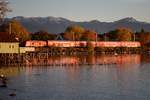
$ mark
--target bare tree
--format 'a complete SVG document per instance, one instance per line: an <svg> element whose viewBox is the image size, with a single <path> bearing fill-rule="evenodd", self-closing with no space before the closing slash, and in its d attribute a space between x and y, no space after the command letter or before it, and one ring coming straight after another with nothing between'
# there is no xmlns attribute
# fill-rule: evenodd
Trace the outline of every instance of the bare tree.
<svg viewBox="0 0 150 100"><path fill-rule="evenodd" d="M7 12L11 12L11 10L8 6L9 2L6 0L0 0L0 22L3 20L6 15Z"/></svg>

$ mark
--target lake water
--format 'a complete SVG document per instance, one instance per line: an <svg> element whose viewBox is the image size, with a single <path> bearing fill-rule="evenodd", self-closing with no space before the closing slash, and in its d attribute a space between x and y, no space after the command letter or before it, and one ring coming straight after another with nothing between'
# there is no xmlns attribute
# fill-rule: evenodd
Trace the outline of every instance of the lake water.
<svg viewBox="0 0 150 100"><path fill-rule="evenodd" d="M27 66L20 66L22 67L16 66L6 67L0 66L0 74L6 74L9 80L8 83L8 88L0 88L0 100L150 100L150 59L147 55L147 57L139 55L116 55L118 56L110 55L105 55L101 56L69 56L55 57L51 57L46 61L47 65L43 66L41 64L45 62L44 60L34 59L27 61ZM15 91L17 96L13 97L10 97L9 94Z"/></svg>

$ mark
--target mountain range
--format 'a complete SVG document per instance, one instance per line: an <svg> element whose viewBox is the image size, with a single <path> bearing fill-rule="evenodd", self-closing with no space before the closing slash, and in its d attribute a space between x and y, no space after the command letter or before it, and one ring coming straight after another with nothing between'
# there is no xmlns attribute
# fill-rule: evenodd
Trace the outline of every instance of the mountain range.
<svg viewBox="0 0 150 100"><path fill-rule="evenodd" d="M48 31L50 33L59 33L64 32L67 27L71 25L79 25L86 29L90 29L94 30L99 33L103 33L108 32L115 29L119 27L124 27L132 29L135 33L135 31L139 31L143 28L146 31L150 31L150 23L146 22L139 21L131 17L129 17L112 22L103 22L96 20L81 22L77 22L69 20L64 18L58 17L29 17L17 16L10 19L14 19L20 22L28 31L32 33L32 32L36 32L42 30Z"/></svg>

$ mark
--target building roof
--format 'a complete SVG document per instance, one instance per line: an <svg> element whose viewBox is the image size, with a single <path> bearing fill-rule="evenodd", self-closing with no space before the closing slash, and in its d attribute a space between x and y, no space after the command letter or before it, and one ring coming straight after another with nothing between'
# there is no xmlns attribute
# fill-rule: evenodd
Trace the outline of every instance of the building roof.
<svg viewBox="0 0 150 100"><path fill-rule="evenodd" d="M64 41L64 39L61 34L57 34L55 40L60 40Z"/></svg>

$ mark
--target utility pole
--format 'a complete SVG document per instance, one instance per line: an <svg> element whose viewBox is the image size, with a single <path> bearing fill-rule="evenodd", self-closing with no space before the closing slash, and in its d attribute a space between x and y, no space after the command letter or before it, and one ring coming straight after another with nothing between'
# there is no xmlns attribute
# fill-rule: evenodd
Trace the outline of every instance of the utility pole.
<svg viewBox="0 0 150 100"><path fill-rule="evenodd" d="M98 38L97 40L98 36L97 37L98 33L97 32L96 35L96 48L97 46Z"/></svg>
<svg viewBox="0 0 150 100"><path fill-rule="evenodd" d="M94 32L95 30L95 37L96 35L95 40L95 44L96 42L95 47L97 47L97 43L98 39L96 38L98 38L97 34L98 36L98 32L95 28Z"/></svg>
<svg viewBox="0 0 150 100"><path fill-rule="evenodd" d="M136 36L135 38L136 31L135 33L134 31L133 36L135 42L135 40Z"/></svg>
<svg viewBox="0 0 150 100"><path fill-rule="evenodd" d="M73 32L73 42L75 42L75 48L76 46L76 39L75 32Z"/></svg>
<svg viewBox="0 0 150 100"><path fill-rule="evenodd" d="M9 34L11 34L11 21L9 24Z"/></svg>
<svg viewBox="0 0 150 100"><path fill-rule="evenodd" d="M74 42L75 39L74 32L72 32L73 36L72 34L73 40Z"/></svg>

